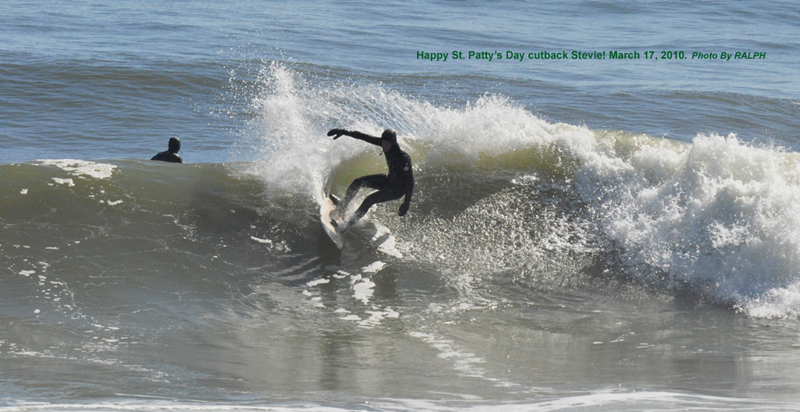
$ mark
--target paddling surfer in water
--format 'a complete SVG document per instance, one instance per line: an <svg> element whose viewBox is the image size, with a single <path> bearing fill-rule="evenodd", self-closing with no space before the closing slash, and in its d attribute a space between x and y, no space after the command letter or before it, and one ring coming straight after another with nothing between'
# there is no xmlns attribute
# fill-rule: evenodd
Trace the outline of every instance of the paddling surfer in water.
<svg viewBox="0 0 800 412"><path fill-rule="evenodd" d="M364 216L374 204L398 199L405 196L404 200L398 211L398 216L404 216L408 211L414 186L414 181L411 160L409 155L401 150L397 142L397 137L394 131L387 129L383 132L380 138L355 131L349 131L342 129L332 129L327 134L335 139L345 135L361 140L374 145L381 146L385 155L389 173L363 176L354 180L347 189L345 197L340 203L335 197L331 196L333 203L337 205L337 210L346 210L347 205L351 202L361 188L374 189L378 191L369 195L362 203L346 226L351 226ZM337 211L333 224L338 225L337 219L343 218Z"/></svg>
<svg viewBox="0 0 800 412"><path fill-rule="evenodd" d="M168 151L160 152L150 159L152 160L163 161L177 163L184 163L184 161L178 153L180 150L181 144L180 140L176 137L169 138L168 147Z"/></svg>

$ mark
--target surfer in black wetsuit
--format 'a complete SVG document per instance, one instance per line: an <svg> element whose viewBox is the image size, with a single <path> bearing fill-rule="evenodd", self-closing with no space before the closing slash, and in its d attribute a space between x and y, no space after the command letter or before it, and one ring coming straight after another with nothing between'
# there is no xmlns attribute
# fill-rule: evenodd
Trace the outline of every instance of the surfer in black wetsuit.
<svg viewBox="0 0 800 412"><path fill-rule="evenodd" d="M181 145L180 140L176 137L172 137L169 141L168 146L168 150L157 154L150 159L153 160L170 162L179 163L185 163L181 156L177 154L180 149Z"/></svg>
<svg viewBox="0 0 800 412"><path fill-rule="evenodd" d="M380 138L358 132L339 129L332 129L327 134L335 139L345 135L382 147L387 161L388 173L363 176L354 180L348 188L344 200L337 205L337 209L345 210L347 206L361 188L377 189L377 192L370 194L362 203L348 223L348 227L363 217L374 204L397 199L405 196L404 200L398 211L398 216L403 216L408 212L414 186L414 181L411 160L409 155L400 149L395 132L389 129L385 130Z"/></svg>

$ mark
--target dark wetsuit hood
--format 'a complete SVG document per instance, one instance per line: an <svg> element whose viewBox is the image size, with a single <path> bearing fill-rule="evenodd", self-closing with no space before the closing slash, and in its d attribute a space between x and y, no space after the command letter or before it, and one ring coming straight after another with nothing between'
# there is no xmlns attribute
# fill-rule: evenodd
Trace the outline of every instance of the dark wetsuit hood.
<svg viewBox="0 0 800 412"><path fill-rule="evenodd" d="M181 144L180 140L176 137L172 137L169 141L168 146L168 152L173 153L178 153L178 151L180 151Z"/></svg>
<svg viewBox="0 0 800 412"><path fill-rule="evenodd" d="M397 138L396 134L393 130L389 129L386 129L383 133L380 139L390 142L394 146L398 145L397 144Z"/></svg>

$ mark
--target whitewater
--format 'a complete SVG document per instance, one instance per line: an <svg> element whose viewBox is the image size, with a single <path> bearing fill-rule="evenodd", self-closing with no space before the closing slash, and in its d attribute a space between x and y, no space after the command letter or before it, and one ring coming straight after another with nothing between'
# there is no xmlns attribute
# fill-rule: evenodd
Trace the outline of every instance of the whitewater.
<svg viewBox="0 0 800 412"><path fill-rule="evenodd" d="M337 125L378 135L382 127L375 118L393 119L389 126L398 130L420 170L433 174L474 175L464 179L482 188L482 181L507 177L508 192L522 191L513 186L539 186L543 178L563 192L556 199L576 197L581 201L561 211L572 224L566 232L548 235L563 238L578 237L593 252L619 256L621 269L634 278L677 293L691 292L755 317L793 317L797 315L798 231L798 157L778 147L760 147L741 142L735 135L698 135L690 144L618 131L592 131L586 128L543 121L502 96L485 96L461 109L439 108L375 87L354 87L346 85L323 90L296 85L294 75L276 64L267 71L264 92L253 104L264 115L257 120L258 134L268 141L256 145L267 149L258 156L264 159L248 164L241 172L261 178L269 189L304 194L320 203L319 194L334 188L341 193L353 171L380 172L381 162L357 144L325 141L325 126ZM517 210L491 203L482 206L482 214L500 213L506 220L535 207L541 200L534 192ZM537 245L533 241L500 254L536 255ZM531 236L532 228L499 233L497 237ZM457 231L459 226L446 221L436 223ZM475 216L472 224L478 224L487 217Z"/></svg>

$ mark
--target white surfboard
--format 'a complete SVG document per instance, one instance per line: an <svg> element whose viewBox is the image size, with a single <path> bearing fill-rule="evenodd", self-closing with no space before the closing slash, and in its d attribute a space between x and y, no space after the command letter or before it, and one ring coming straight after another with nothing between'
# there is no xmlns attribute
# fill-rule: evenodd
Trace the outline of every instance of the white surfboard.
<svg viewBox="0 0 800 412"><path fill-rule="evenodd" d="M323 228L328 236L336 245L339 249L343 248L344 241L343 236L343 231L339 232L338 226L333 225L331 222L331 212L335 210L336 206L332 203L330 199L326 197L320 208L320 218Z"/></svg>

